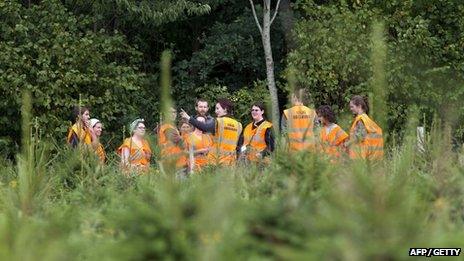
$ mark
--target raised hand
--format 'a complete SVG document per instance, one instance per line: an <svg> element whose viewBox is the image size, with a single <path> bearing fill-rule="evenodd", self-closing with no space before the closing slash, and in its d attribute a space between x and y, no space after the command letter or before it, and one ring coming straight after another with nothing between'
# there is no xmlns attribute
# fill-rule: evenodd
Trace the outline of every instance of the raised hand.
<svg viewBox="0 0 464 261"><path fill-rule="evenodd" d="M182 118L188 121L190 120L190 116L181 108L181 110L180 114L181 118Z"/></svg>

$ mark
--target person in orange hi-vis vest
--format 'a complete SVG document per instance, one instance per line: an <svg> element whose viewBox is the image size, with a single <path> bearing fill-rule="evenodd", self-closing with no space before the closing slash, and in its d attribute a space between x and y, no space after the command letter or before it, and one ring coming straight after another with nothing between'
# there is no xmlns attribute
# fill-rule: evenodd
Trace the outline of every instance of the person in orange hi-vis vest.
<svg viewBox="0 0 464 261"><path fill-rule="evenodd" d="M159 127L158 138L158 145L160 148L160 163L164 168L169 167L174 167L177 171L186 170L187 164L187 159L184 148L185 149L184 140L178 129L172 123L165 122ZM171 121L174 122L177 117L177 112L175 108L171 107L170 112Z"/></svg>
<svg viewBox="0 0 464 261"><path fill-rule="evenodd" d="M206 134L198 128L194 128L196 129L188 135L186 139L186 148L188 153L193 153L193 162L189 162L189 171L194 172L201 171L202 167L208 164L208 160L207 156L210 150L213 145L213 140L211 135ZM198 121L204 123L206 122L206 116L197 116L196 119Z"/></svg>
<svg viewBox="0 0 464 261"><path fill-rule="evenodd" d="M67 142L71 147L75 148L79 145L91 145L93 139L95 141L95 134L93 133L93 129L89 126L90 124L89 119L90 121L90 115L89 108L85 107L75 106L73 109L73 117L75 122L69 130L67 136Z"/></svg>
<svg viewBox="0 0 464 261"><path fill-rule="evenodd" d="M240 149L240 157L245 160L249 162L258 163L260 162L265 163L269 163L269 157L270 153L274 151L274 140L272 132L272 123L264 119L264 114L265 112L263 103L258 102L251 105L251 116L253 121L246 126L243 133L240 137L238 145L238 149Z"/></svg>
<svg viewBox="0 0 464 261"><path fill-rule="evenodd" d="M359 95L355 95L351 100L349 106L355 117L350 130L350 136L349 141L344 145L349 148L349 154L351 159L359 159L378 160L383 158L384 154L384 143L382 129L368 116L369 108L367 100Z"/></svg>
<svg viewBox="0 0 464 261"><path fill-rule="evenodd" d="M284 111L281 122L281 128L283 133L286 134L290 151L301 151L311 149L309 150L315 149L315 145L314 128L318 123L315 110L307 107L303 104L306 95L303 89L297 89L291 96L291 101L292 107Z"/></svg>
<svg viewBox="0 0 464 261"><path fill-rule="evenodd" d="M100 138L102 133L103 126L101 122L97 119L93 118L94 119L90 119L90 126L92 129L94 133L96 138L92 142L92 146L94 149L96 154L100 160L101 163L105 163L106 158L106 154L103 146L100 142Z"/></svg>
<svg viewBox="0 0 464 261"><path fill-rule="evenodd" d="M130 124L129 129L131 133L131 137L125 139L122 145L118 148L117 152L121 158L121 166L123 170L127 173L129 171L134 171L138 174L142 174L148 171L150 165L150 161L152 153L151 149L148 142L144 138L146 130L145 123L144 119L136 119Z"/></svg>
<svg viewBox="0 0 464 261"><path fill-rule="evenodd" d="M317 113L319 120L322 124L319 135L318 149L330 157L334 159L340 157L342 152L346 152L346 147L345 149L344 142L350 137L338 124L337 126L336 121L335 114L329 105L324 105L317 108Z"/></svg>
<svg viewBox="0 0 464 261"><path fill-rule="evenodd" d="M236 163L237 156L236 153L238 141L242 131L242 125L236 120L231 117L234 105L229 99L219 99L215 107L215 112L217 116L213 121L204 123L197 121L194 117L190 117L186 112L182 110L181 115L182 118L188 121L195 127L207 133L211 133L213 136L213 142L214 144L208 155L208 162L209 164L230 166Z"/></svg>

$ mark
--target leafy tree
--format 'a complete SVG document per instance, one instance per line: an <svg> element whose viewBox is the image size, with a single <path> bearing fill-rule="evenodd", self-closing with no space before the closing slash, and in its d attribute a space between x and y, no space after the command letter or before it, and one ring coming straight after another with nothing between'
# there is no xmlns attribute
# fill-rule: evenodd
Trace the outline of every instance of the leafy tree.
<svg viewBox="0 0 464 261"><path fill-rule="evenodd" d="M2 137L9 137L9 143L19 141L19 125L13 120L19 118L20 90L30 90L34 98L33 111L35 121L44 135L54 137L63 140L70 125L70 113L73 106L78 104L80 95L83 104L93 107L91 115L99 118L104 124L107 132L120 134L121 125L128 122L128 118L138 115L138 106L143 106L140 96L140 87L144 82L145 77L138 69L142 54L127 44L123 36L116 34L109 36L102 32L94 32L86 30L89 19L85 17L76 18L64 8L60 2L53 0L44 1L27 9L17 1L10 1L0 3L0 39L0 86L2 94L9 99L2 99L0 106L2 113L0 120Z"/></svg>

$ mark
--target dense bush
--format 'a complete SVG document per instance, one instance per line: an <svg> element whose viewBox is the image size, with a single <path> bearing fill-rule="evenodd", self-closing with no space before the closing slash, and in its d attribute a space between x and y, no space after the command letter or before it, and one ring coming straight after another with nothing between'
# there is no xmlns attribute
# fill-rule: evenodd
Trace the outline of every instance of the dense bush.
<svg viewBox="0 0 464 261"><path fill-rule="evenodd" d="M289 64L297 70L297 80L307 88L316 104L333 104L340 112L347 111L347 103L351 95L361 93L367 95L373 93L372 50L371 37L372 27L375 21L384 21L387 44L386 78L387 86L388 108L380 108L387 111L388 131L400 131L408 116L408 111L411 105L416 105L424 113L426 124L431 122L435 114L449 121L454 129L457 137L463 138L463 124L464 116L462 104L464 85L464 57L462 53L464 40L464 22L460 17L464 9L464 4L459 1L332 1L323 2L309 0L300 2L299 6L304 18L299 21L294 32L299 46L289 57Z"/></svg>
<svg viewBox="0 0 464 261"><path fill-rule="evenodd" d="M92 107L91 115L100 118L105 124L108 130L120 129L122 123L128 122L130 118L139 114L138 110L143 104L140 97L141 86L144 82L144 75L138 71L137 66L140 62L141 54L128 45L122 35L116 34L110 36L102 32L92 32L87 29L88 20L85 16L77 17L70 13L57 1L51 0L26 8L16 1L3 1L0 5L0 39L0 86L2 95L9 98L1 99L0 106L2 113L0 117L1 132L0 137L8 141L9 146L18 141L19 123L18 125L20 96L22 90L30 90L34 98L33 113L36 117L36 123L46 136L52 136L62 141L70 125L72 107L80 103Z"/></svg>

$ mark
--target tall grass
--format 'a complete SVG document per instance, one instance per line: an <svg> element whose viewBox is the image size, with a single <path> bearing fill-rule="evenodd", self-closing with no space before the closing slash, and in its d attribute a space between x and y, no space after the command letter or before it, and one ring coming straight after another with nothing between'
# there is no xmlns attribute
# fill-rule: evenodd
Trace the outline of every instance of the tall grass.
<svg viewBox="0 0 464 261"><path fill-rule="evenodd" d="M120 173L116 164L98 168L98 161L84 160L84 173L80 172L80 155L66 149L58 149L58 155L50 162L41 159L42 145L31 145L26 158L22 155L16 166L7 163L1 167L0 254L3 260L37 260L88 259L92 260L163 259L202 259L206 260L255 258L260 259L340 259L357 260L386 259L406 259L409 247L458 247L464 243L464 168L458 160L459 155L448 146L447 136L437 128L428 136L425 154L415 149L414 122L411 127L403 144L392 149L391 157L380 164L368 165L362 162L343 162L334 165L322 157L309 153L289 155L282 151L276 155L271 166L263 170L256 167L243 166L210 169L184 180L172 179L153 170L150 175L129 179Z"/></svg>

